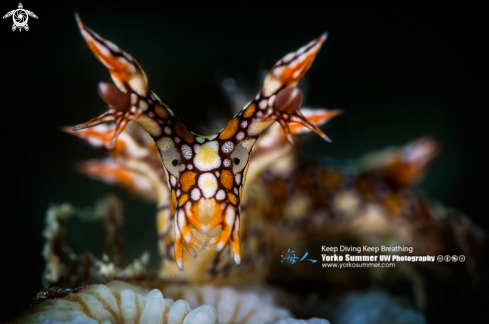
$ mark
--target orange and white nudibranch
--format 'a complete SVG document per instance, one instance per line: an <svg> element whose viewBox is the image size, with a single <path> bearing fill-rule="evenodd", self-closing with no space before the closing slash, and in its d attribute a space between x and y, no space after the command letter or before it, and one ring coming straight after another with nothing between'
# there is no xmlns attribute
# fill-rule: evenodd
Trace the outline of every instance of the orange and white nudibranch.
<svg viewBox="0 0 489 324"><path fill-rule="evenodd" d="M286 133L289 141L293 140L288 124L292 122L301 124L315 132L325 139L329 140L323 132L303 116L299 109L303 95L296 86L311 64L316 54L326 38L325 34L296 51L287 55L276 63L266 77L261 91L217 134L206 136L198 135L188 130L175 116L172 110L163 103L149 88L146 75L134 58L114 44L104 39L86 27L77 16L79 27L84 38L95 55L109 70L116 86L105 83L100 84L99 89L101 96L109 105L109 109L102 115L73 128L75 131L114 120L116 124L112 141L112 146L128 122L133 120L140 124L156 143L163 163L170 192L170 215L174 217L174 237L175 259L179 268L183 269L182 255L184 246L193 256L197 256L192 246L204 247L191 232L192 227L205 234L221 225L221 231L211 231L215 235L204 244L208 246L214 244L219 252L229 241L231 254L237 264L241 261L239 233L240 205L252 148L259 136L274 122L278 121Z"/></svg>

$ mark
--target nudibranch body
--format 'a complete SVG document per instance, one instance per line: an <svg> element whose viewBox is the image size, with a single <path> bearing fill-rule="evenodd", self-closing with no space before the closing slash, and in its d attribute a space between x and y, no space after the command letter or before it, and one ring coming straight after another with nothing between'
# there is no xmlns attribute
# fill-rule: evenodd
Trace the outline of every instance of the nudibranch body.
<svg viewBox="0 0 489 324"><path fill-rule="evenodd" d="M175 116L174 112L162 102L149 88L146 75L134 58L109 41L104 39L89 29L78 18L78 24L83 36L98 59L108 68L117 87L101 82L99 89L101 96L109 105L107 112L96 118L75 127L74 131L112 121L116 123L111 145L113 145L129 121L134 120L153 138L159 150L170 192L169 204L160 206L163 216L159 217L158 227L167 245L174 244L175 259L179 269L183 269L183 246L193 257L197 257L193 246L201 248L215 244L219 252L229 242L231 256L238 265L241 259L239 232L241 201L252 148L259 136L277 120L291 142L292 137L288 124L294 122L306 126L324 138L328 139L323 132L303 116L299 109L302 96L296 85L308 69L326 37L322 36L296 51L287 55L276 63L266 77L261 91L217 134L206 136L198 135L188 130ZM211 236L203 245L195 231Z"/></svg>
<svg viewBox="0 0 489 324"><path fill-rule="evenodd" d="M174 278L194 282L224 281L230 282L236 279L256 282L263 279L268 272L270 253L266 247L270 245L270 237L267 237L267 218L260 213L253 212L253 208L248 208L256 203L257 196L249 197L248 193L256 184L264 170L275 165L279 160L287 161L287 156L294 151L285 134L278 124L274 124L262 135L255 145L250 157L250 170L247 175L248 180L244 192L242 202L240 234L243 253L243 261L239 267L231 263L227 255L228 245L220 252L210 249L202 249L198 259L192 259L188 253L183 255L184 263L188 265L183 272L176 271L175 262L173 255L173 245L165 243L164 236L160 242L159 247L164 259L161 274L163 278ZM74 132L69 128L64 128L67 132L87 140L91 145L108 151L110 158L86 161L79 164L79 170L90 176L108 183L119 184L135 196L155 202L158 207L169 197L170 192L167 186L162 164L153 162L150 158L157 159L158 155L154 152L156 147L147 133L131 121L120 135L114 146L110 148L110 140L116 126L100 125ZM320 126L339 113L339 110L311 109L303 109L303 115L316 125ZM290 125L291 134L297 138L310 129L296 123ZM159 209L157 219L166 219L167 215ZM270 203L263 197L259 201L266 206ZM155 174L164 174L156 178ZM204 234L196 232L196 236ZM155 195L156 191L161 195Z"/></svg>

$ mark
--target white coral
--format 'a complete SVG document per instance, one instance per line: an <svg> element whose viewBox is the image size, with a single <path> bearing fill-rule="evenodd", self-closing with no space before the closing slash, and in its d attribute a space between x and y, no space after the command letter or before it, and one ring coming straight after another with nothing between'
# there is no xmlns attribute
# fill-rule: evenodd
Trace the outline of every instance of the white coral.
<svg viewBox="0 0 489 324"><path fill-rule="evenodd" d="M163 291L167 294L181 298L189 302L190 306L195 307L203 303L214 306L217 311L217 317L218 323L262 324L277 321L277 320L290 318L291 314L287 309L277 306L272 295L257 287L249 287L244 291L239 291L234 288L224 286L222 287L211 285L188 285L178 286L164 286Z"/></svg>
<svg viewBox="0 0 489 324"><path fill-rule="evenodd" d="M113 281L106 285L93 285L76 293L71 294L63 298L47 300L33 308L30 312L17 320L13 323L105 323L178 324L215 324L217 319L217 313L213 306L203 305L192 310L190 306L186 301L180 300L176 302L169 298L164 298L160 290L156 289L149 291L118 281Z"/></svg>
<svg viewBox="0 0 489 324"><path fill-rule="evenodd" d="M68 323L72 324L81 323L101 323L106 324L115 323L134 324L138 323L185 324L211 324L220 323L261 324L265 323L282 324L329 324L329 322L321 319L300 320L292 319L289 311L276 305L272 294L257 286L249 286L243 291L228 287L222 287L211 285L167 285L159 289L148 290L120 281L115 280L105 285L92 285L78 292L62 298L45 300L13 323ZM162 293L182 299L175 301L169 298L164 298Z"/></svg>

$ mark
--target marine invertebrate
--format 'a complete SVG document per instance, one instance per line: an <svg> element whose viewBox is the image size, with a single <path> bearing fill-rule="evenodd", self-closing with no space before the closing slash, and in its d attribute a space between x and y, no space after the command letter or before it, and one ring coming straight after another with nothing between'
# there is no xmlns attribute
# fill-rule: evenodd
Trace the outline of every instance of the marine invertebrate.
<svg viewBox="0 0 489 324"><path fill-rule="evenodd" d="M258 138L274 121L278 121L292 142L292 136L288 127L289 122L299 123L311 129L322 137L328 139L322 131L304 117L299 109L302 96L300 90L295 87L310 66L326 35L320 37L294 52L287 55L276 63L266 77L261 91L218 134L203 136L190 132L175 116L172 110L164 104L149 88L145 73L134 58L87 28L78 17L79 27L83 36L98 59L108 68L117 87L101 82L99 89L101 96L109 105L107 112L96 118L74 127L74 131L111 121L116 122L112 145L129 121L133 120L140 124L154 140L160 153L171 192L171 203L158 208L168 209L168 213L159 220L159 230L169 245L173 240L175 257L179 269L183 269L183 247L193 256L197 256L193 246L204 247L191 230L191 226L202 233L206 233L221 225L221 229L205 242L206 247L215 244L218 252L230 241L230 252L237 264L242 260L239 239L240 207L249 158L253 146ZM169 232L173 224L173 238Z"/></svg>
<svg viewBox="0 0 489 324"><path fill-rule="evenodd" d="M162 165L156 161L155 146L147 134L139 127L133 123L129 123L127 128L122 132L114 147L110 147L110 142L115 126L100 125L90 128L74 132L67 127L65 131L87 140L92 146L108 150L110 157L106 159L85 161L79 164L79 169L88 175L106 182L119 184L138 197L155 202L157 206L170 197ZM159 241L159 246L164 258L163 267L161 273L164 278L175 277L196 282L206 282L210 280L230 280L237 276L242 280L246 278L255 281L262 279L268 270L269 254L266 249L256 249L261 245L268 245L265 235L266 221L262 214L247 213L248 208L246 206L248 199L245 188L243 199L244 206L242 210L243 220L241 231L243 250L245 260L239 268L230 264L225 253L217 253L212 249L200 250L200 259L194 259L187 255L183 256L185 263L191 265L183 271L175 271L173 254L171 250L172 244L166 244L164 240ZM249 181L247 187L252 186L262 171L272 163L287 155L293 148L289 143L280 127L276 124L271 126L254 147L250 159L250 170L247 177ZM318 126L340 112L336 110L312 109L303 109L304 115ZM297 124L292 124L290 132L297 137L309 130ZM227 268L226 273L221 272L218 268ZM161 210L158 210L158 219L161 219Z"/></svg>

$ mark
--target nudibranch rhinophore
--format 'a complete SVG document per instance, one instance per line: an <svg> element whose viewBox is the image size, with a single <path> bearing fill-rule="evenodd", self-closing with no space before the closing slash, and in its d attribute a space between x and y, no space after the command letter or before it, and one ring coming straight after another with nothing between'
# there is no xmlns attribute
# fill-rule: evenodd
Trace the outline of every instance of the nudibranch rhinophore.
<svg viewBox="0 0 489 324"><path fill-rule="evenodd" d="M289 141L294 141L288 123L298 123L312 130L325 139L330 140L317 126L306 118L299 109L303 97L297 85L314 60L316 54L326 38L324 34L296 51L288 54L275 64L265 78L262 89L219 133L207 136L198 135L188 130L176 117L173 111L160 100L149 88L146 75L134 58L111 42L101 37L86 27L77 16L80 31L95 55L108 69L116 86L106 83L100 83L99 92L109 107L105 113L87 122L74 127L74 131L112 121L117 122L110 145L113 145L129 121L135 121L151 136L156 144L163 163L171 197L158 207L166 217L159 217L158 226L168 245L172 244L171 228L173 224L173 242L175 259L179 269L183 270L183 247L196 258L195 246L201 248L215 244L218 252L229 242L231 255L237 265L241 260L239 231L240 223L240 206L252 148L262 133L276 121L281 125ZM203 233L216 234L203 243L192 233L192 228ZM211 231L219 226L221 231Z"/></svg>

